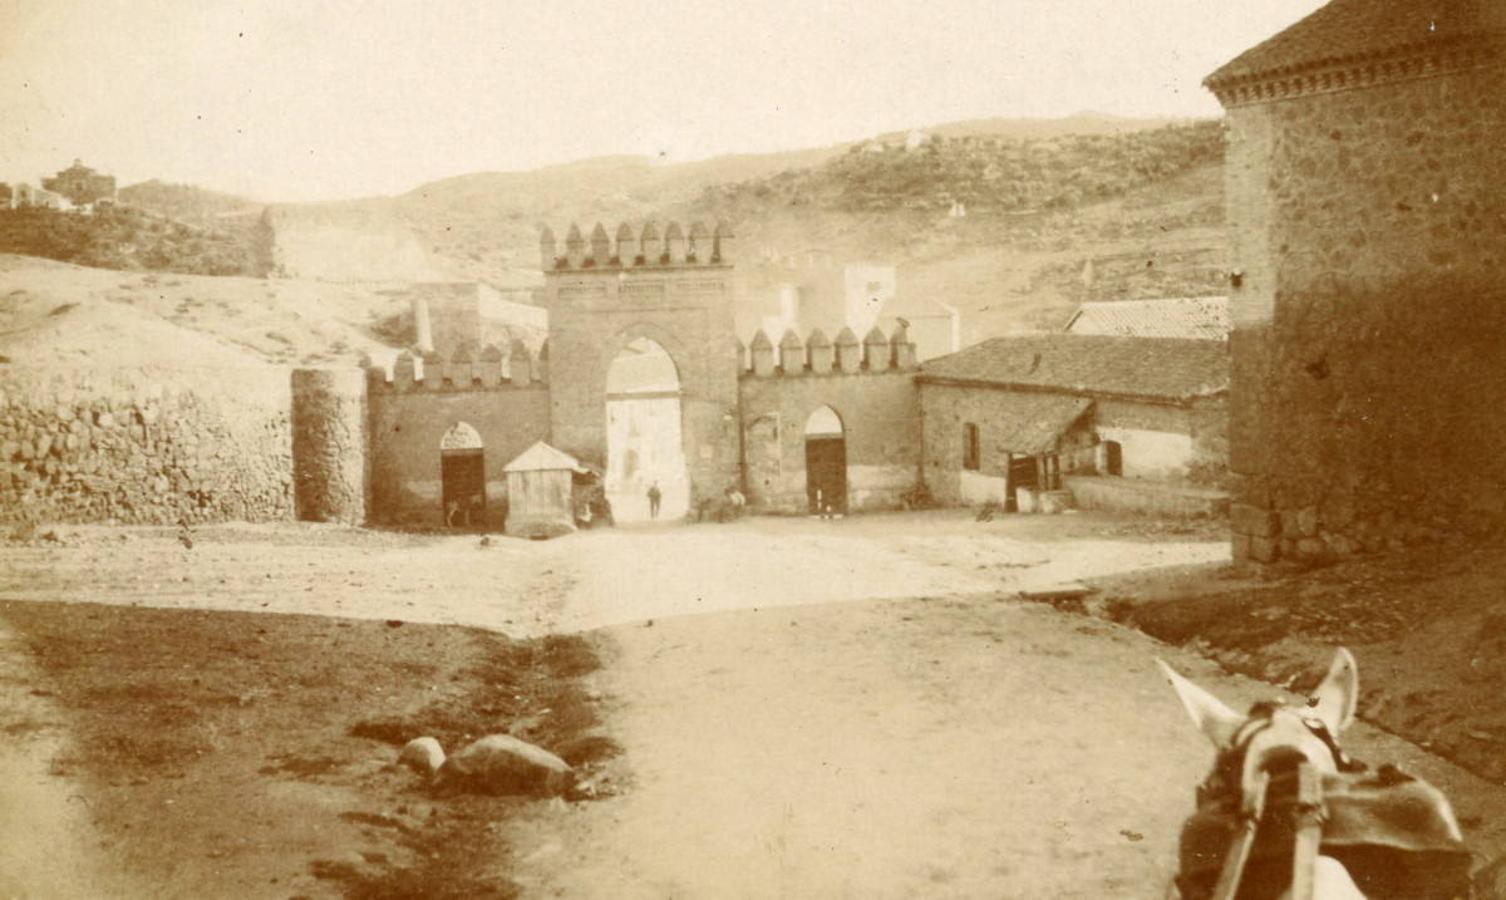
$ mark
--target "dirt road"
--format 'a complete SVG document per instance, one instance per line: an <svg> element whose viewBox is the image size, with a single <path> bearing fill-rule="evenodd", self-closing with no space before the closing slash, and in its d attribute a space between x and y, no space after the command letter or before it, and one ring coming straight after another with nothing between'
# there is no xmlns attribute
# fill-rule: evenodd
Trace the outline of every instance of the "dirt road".
<svg viewBox="0 0 1506 900"><path fill-rule="evenodd" d="M1114 521L1088 514L1059 517L1015 517L977 524L966 510L922 514L868 516L835 522L758 518L725 525L659 525L583 532L548 542L446 535L420 535L309 525L228 526L196 530L191 550L179 544L174 529L59 528L63 542L0 548L0 598L314 614L481 626L521 637L720 610L1003 590L1160 566L1228 560L1227 542L1204 537L1149 540L1131 533L1113 538Z"/></svg>
<svg viewBox="0 0 1506 900"><path fill-rule="evenodd" d="M1151 662L1160 653L1239 705L1273 689L1217 675L1211 665L1120 627L1012 599L1019 588L1102 574L1227 559L1227 544L1195 534L1147 537L1132 527L1088 515L976 523L960 513L863 517L838 523L758 519L725 526L657 527L586 533L547 543L286 526L204 529L188 550L168 531L67 529L62 543L0 550L0 596L477 624L517 635L595 629L609 658L595 678L605 701L606 729L626 749L611 774L623 792L600 802L540 806L508 826L512 876L530 896L603 897L1158 897L1171 871L1176 829L1209 756ZM1451 792L1468 827L1487 849L1506 847L1506 792L1361 728L1347 743L1363 759L1403 762Z"/></svg>
<svg viewBox="0 0 1506 900"><path fill-rule="evenodd" d="M608 720L624 746L634 785L623 796L577 809L542 813L514 827L521 866L514 876L534 896L651 898L834 897L1161 897L1172 871L1177 830L1211 755L1151 663L1160 654L1239 705L1275 692L1268 686L1222 676L1209 664L1120 627L988 595L738 612L609 629L616 655L602 679L617 703ZM1506 848L1506 793L1362 726L1345 741L1362 759L1398 761L1444 785L1484 845Z"/></svg>

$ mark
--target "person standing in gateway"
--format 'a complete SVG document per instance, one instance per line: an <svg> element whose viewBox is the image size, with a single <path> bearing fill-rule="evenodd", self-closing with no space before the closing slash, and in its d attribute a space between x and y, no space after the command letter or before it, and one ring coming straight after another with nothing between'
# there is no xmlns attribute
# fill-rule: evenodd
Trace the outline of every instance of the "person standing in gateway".
<svg viewBox="0 0 1506 900"><path fill-rule="evenodd" d="M662 495L657 481L654 481L651 485L647 492L647 498L649 502L650 519L657 519L659 512Z"/></svg>

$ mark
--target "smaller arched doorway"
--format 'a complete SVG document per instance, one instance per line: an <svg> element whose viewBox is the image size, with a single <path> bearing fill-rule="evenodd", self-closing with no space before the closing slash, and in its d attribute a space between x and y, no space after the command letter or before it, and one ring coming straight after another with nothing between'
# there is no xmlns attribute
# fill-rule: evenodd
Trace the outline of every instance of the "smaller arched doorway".
<svg viewBox="0 0 1506 900"><path fill-rule="evenodd" d="M830 406L823 406L811 413L805 424L805 440L808 507L811 514L830 515L845 514L847 507L847 486L845 433L840 416Z"/></svg>
<svg viewBox="0 0 1506 900"><path fill-rule="evenodd" d="M442 437L440 442L441 462L442 512L445 524L452 527L479 525L483 524L486 501L486 488L483 445L479 433L469 423L457 422Z"/></svg>

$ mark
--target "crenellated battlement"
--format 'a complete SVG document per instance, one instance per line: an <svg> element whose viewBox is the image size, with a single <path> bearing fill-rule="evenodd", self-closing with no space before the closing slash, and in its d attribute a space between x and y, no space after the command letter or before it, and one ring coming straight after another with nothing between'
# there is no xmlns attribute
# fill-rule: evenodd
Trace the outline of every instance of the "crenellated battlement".
<svg viewBox="0 0 1506 900"><path fill-rule="evenodd" d="M739 377L754 377L844 374L871 374L896 371L911 371L917 368L915 347L903 325L896 328L892 336L886 336L876 325L861 341L850 328L844 327L834 341L817 327L804 342L793 330L787 330L778 342L778 348L762 328L756 333L745 351L740 341L737 346Z"/></svg>
<svg viewBox="0 0 1506 900"><path fill-rule="evenodd" d="M552 229L546 226L540 232L540 265L546 273L570 271L647 269L693 266L730 266L734 257L735 238L730 225L718 222L711 230L698 220L684 228L678 223L670 223L661 231L655 222L649 221L636 230L627 223L620 223L612 237L599 221L586 236L578 224L571 223L562 247Z"/></svg>
<svg viewBox="0 0 1506 900"><path fill-rule="evenodd" d="M390 367L367 359L364 365L371 391L461 391L492 390L541 386L547 383L548 346L546 342L537 355L532 354L521 340L514 340L506 351L493 343L478 349L464 346L457 349L446 359L437 354L417 355L404 351L395 357Z"/></svg>

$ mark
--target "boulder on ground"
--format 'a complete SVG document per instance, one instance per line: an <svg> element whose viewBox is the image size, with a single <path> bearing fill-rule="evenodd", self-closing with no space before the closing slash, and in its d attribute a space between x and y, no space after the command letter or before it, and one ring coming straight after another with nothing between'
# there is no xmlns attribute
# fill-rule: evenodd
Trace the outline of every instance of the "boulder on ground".
<svg viewBox="0 0 1506 900"><path fill-rule="evenodd" d="M495 794L527 794L560 795L569 788L573 780L573 769L553 753L509 735L495 734L481 738L448 758L440 769L435 783L437 787Z"/></svg>
<svg viewBox="0 0 1506 900"><path fill-rule="evenodd" d="M433 775L441 768L445 761L445 755L440 744L435 738L426 736L409 741L402 749L398 762L425 775Z"/></svg>

